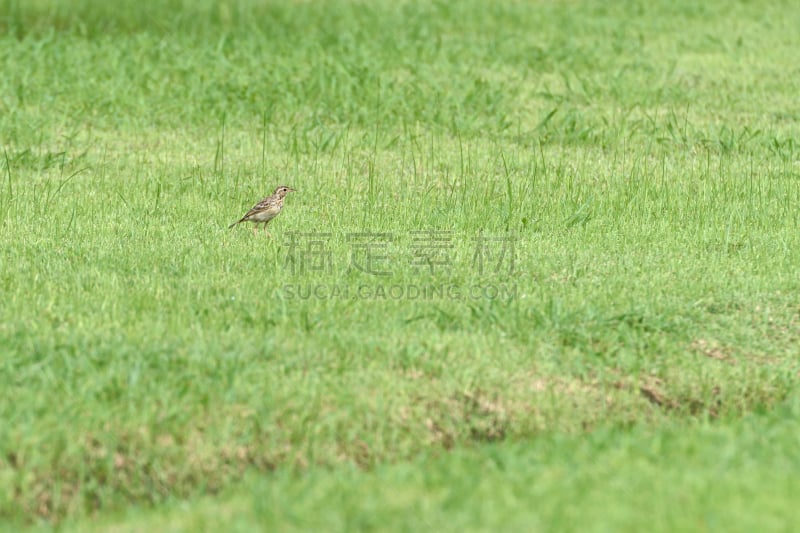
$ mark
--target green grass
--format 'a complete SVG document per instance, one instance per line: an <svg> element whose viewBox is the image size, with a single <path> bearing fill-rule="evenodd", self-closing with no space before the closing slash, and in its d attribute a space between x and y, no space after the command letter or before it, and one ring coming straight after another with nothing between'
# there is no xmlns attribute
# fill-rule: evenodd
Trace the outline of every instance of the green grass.
<svg viewBox="0 0 800 533"><path fill-rule="evenodd" d="M800 10L789 2L568 2L276 2L34 1L0 0L0 298L0 517L11 523L106 527L122 517L127 526L214 524L206 508L242 516L241 527L368 529L455 528L640 529L649 521L647 501L658 500L656 529L746 529L768 504L779 530L797 500L797 488L775 464L796 465L794 416L798 366L800 264L797 69ZM270 228L273 239L226 227L278 184L298 188ZM383 277L364 272L363 232L385 235L370 252ZM432 268L423 262L431 243L416 231L445 231ZM712 490L727 457L738 462ZM475 263L481 237L492 256Z"/></svg>
<svg viewBox="0 0 800 533"><path fill-rule="evenodd" d="M156 514L134 510L97 524L97 529L191 531L224 529L234 531L269 530L276 525L285 530L383 530L388 522L398 530L472 531L477 530L683 531L692 530L751 531L755 529L793 530L798 526L798 517L788 501L800 497L794 473L800 465L796 445L798 406L796 399L767 416L751 416L723 425L687 428L677 423L654 431L638 427L624 433L614 430L597 431L580 439L550 434L528 442L503 443L463 449L439 456L424 456L409 463L382 465L368 472L344 466L326 472L312 471L298 476L283 469L267 477L246 480L245 488L219 498L167 506Z"/></svg>

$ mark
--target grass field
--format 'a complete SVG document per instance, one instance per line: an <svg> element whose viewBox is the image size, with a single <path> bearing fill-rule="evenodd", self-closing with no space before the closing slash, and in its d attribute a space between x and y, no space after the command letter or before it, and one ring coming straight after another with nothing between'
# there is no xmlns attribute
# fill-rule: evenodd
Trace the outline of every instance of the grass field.
<svg viewBox="0 0 800 533"><path fill-rule="evenodd" d="M798 527L800 448L800 350L800 86L800 7L788 2L418 1L0 0L0 518L9 528L58 526L70 530L637 530L791 530ZM281 183L297 188L266 236L227 226Z"/></svg>

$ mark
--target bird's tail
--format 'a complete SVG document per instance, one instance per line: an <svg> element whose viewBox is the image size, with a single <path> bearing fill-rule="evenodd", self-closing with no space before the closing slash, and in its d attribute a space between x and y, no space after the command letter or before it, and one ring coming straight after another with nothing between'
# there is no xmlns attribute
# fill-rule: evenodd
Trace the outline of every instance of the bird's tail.
<svg viewBox="0 0 800 533"><path fill-rule="evenodd" d="M228 229L230 229L232 228L241 222L241 220L237 221L228 226Z"/></svg>

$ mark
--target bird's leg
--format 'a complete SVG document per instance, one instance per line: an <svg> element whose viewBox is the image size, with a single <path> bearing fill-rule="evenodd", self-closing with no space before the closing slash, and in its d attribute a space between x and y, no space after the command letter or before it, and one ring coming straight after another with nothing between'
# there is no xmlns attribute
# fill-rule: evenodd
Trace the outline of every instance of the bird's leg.
<svg viewBox="0 0 800 533"><path fill-rule="evenodd" d="M254 224L253 229L254 236L258 236L257 235L258 224Z"/></svg>

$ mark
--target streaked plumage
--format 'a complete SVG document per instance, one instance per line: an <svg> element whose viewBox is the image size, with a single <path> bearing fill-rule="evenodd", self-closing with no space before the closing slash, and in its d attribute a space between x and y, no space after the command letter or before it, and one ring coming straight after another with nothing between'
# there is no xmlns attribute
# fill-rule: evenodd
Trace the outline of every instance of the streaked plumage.
<svg viewBox="0 0 800 533"><path fill-rule="evenodd" d="M255 235L259 224L264 224L264 232L268 233L266 228L269 222L279 214L282 210L285 196L290 192L296 191L288 186L283 185L276 188L273 194L264 198L247 212L242 218L229 226L229 229L242 222L249 221L254 223L254 233Z"/></svg>

